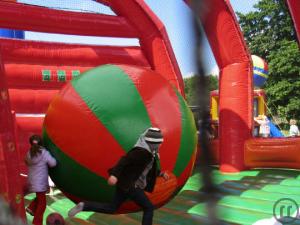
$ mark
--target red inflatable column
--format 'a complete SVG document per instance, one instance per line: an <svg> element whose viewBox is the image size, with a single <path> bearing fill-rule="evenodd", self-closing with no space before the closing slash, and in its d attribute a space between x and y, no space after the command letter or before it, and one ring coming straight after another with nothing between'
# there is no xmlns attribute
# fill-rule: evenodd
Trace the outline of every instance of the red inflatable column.
<svg viewBox="0 0 300 225"><path fill-rule="evenodd" d="M250 55L247 50L241 31L229 2L224 0L205 0L206 5L205 8L207 15L202 15L203 19L202 22L210 44L220 70L220 103L219 119L220 125L219 135L220 139L219 145L220 159L220 168L222 172L237 172L245 169L244 158L244 149L245 141L253 136L251 134L253 123L253 99L252 68L250 59Z"/></svg>
<svg viewBox="0 0 300 225"><path fill-rule="evenodd" d="M252 90L247 88L247 84L245 82L245 77L251 76L249 71L249 75L247 73L249 70L249 66L247 62L243 63L238 63L226 66L221 73L220 79L219 112L220 129L219 132L220 140L219 144L220 152L220 168L222 172L237 172L245 169L244 152L245 141L252 137L251 132L251 122L248 117L252 114L249 110L252 108L252 95L248 93Z"/></svg>
<svg viewBox="0 0 300 225"><path fill-rule="evenodd" d="M24 204L22 190L20 180L19 159L16 147L15 134L14 119L10 108L8 92L5 77L3 66L1 58L0 59L0 182L0 195L3 196L18 213L21 217L25 218Z"/></svg>

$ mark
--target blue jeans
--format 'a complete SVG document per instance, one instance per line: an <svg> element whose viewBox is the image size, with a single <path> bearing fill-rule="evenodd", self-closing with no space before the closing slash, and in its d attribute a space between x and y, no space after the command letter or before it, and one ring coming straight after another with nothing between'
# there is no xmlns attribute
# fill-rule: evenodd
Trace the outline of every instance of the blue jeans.
<svg viewBox="0 0 300 225"><path fill-rule="evenodd" d="M120 206L126 199L130 199L140 206L143 210L143 214L142 225L152 225L154 207L153 205L145 194L143 190L139 188L133 188L131 189L127 192L122 191L121 189L117 188L112 202L110 203L88 202L84 202L84 206L83 211L91 211L103 213L107 213L111 214L117 211Z"/></svg>

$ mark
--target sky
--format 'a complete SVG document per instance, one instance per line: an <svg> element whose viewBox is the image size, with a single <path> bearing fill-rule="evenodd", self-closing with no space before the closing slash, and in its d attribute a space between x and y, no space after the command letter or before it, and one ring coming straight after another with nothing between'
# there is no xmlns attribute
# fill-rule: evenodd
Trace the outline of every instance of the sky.
<svg viewBox="0 0 300 225"><path fill-rule="evenodd" d="M191 11L182 0L144 0L148 5L160 19L165 26L183 77L187 77L193 74L197 71L195 61L195 39L193 31ZM34 32L25 32L25 39L65 42L64 41L71 43L84 43L104 45L139 45L138 40L134 39L107 38L91 37L86 37L70 35L47 34ZM88 11L99 12L112 15L115 14L108 8L90 0L20 0L18 2L34 4L50 7L70 9L77 11ZM218 68L206 38L204 38L203 51L202 56L207 74L218 74ZM260 0L230 0L231 4L234 10L244 13L254 10L252 6Z"/></svg>

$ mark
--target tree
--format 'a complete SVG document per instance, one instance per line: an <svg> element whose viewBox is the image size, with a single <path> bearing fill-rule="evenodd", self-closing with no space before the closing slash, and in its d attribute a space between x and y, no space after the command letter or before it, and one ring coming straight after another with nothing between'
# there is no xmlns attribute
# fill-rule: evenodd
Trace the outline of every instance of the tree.
<svg viewBox="0 0 300 225"><path fill-rule="evenodd" d="M268 62L269 70L269 77L264 88L268 99L267 104L273 115L277 115L283 118L296 118L300 119L300 54L297 42L297 38L293 26L291 18L284 0L260 0L254 7L255 11L247 13L248 14L237 13L240 24L247 44L251 53L251 54L259 56L263 58Z"/></svg>
<svg viewBox="0 0 300 225"><path fill-rule="evenodd" d="M198 87L196 86L197 82L197 78L198 80L200 76L194 75L188 78L184 78L185 89L185 93L187 102L190 106L199 104L198 103L197 97L197 89ZM216 76L210 75L208 76L206 76L208 85L208 90L211 91L217 89L218 89L218 79Z"/></svg>

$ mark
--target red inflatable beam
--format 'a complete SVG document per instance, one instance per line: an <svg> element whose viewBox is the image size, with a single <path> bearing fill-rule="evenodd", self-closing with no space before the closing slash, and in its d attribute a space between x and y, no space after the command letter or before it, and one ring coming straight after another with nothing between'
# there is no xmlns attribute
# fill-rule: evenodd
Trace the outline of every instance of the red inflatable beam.
<svg viewBox="0 0 300 225"><path fill-rule="evenodd" d="M0 48L4 63L10 62L32 64L45 64L68 65L89 66L96 67L94 66L110 63L130 64L150 68L150 67L140 47L133 47L101 46L87 45L69 44L55 43L19 40L0 38Z"/></svg>
<svg viewBox="0 0 300 225"><path fill-rule="evenodd" d="M300 146L300 138L257 138L255 139L249 139L245 144L245 163L247 167L252 168L258 168L256 167L265 168L289 168L300 169L300 156L299 152Z"/></svg>
<svg viewBox="0 0 300 225"><path fill-rule="evenodd" d="M293 20L295 29L298 37L298 42L300 45L300 7L299 0L287 0L287 4L291 15Z"/></svg>
<svg viewBox="0 0 300 225"><path fill-rule="evenodd" d="M19 215L24 218L25 216L23 196L21 186L19 162L19 155L17 151L16 138L16 134L15 119L11 112L10 104L9 99L2 61L0 56L0 182L0 195L5 197L5 198Z"/></svg>
<svg viewBox="0 0 300 225"><path fill-rule="evenodd" d="M246 169L244 162L244 145L246 140L252 137L253 117L253 85L252 68L250 55L244 42L243 36L232 9L229 0L206 0L202 1L205 6L205 12L199 12L199 17L201 17L203 26L220 70L220 84L219 117L220 125L219 129L220 145L220 169L224 172L235 172Z"/></svg>
<svg viewBox="0 0 300 225"><path fill-rule="evenodd" d="M75 76L93 67L81 67L61 66L39 65L15 64L5 64L5 70L7 78L7 83L9 88L20 88L25 89L23 88L44 89L58 89L62 87L66 82L70 80Z"/></svg>
<svg viewBox="0 0 300 225"><path fill-rule="evenodd" d="M184 86L182 76L174 54L166 31L164 26L161 22L146 4L143 0L110 0L109 5L112 9L117 15L126 17L131 24L137 29L140 34L140 43L141 47L147 58L152 68L163 76L171 83L184 95ZM101 0L97 0L98 2L102 2Z"/></svg>
<svg viewBox="0 0 300 225"><path fill-rule="evenodd" d="M30 146L28 140L29 137L33 134L37 134L41 135L42 133L42 127L44 119L44 115L34 115L18 114L17 112L16 117L16 124L18 132L18 145L21 158L24 158L25 154L28 150Z"/></svg>
<svg viewBox="0 0 300 225"><path fill-rule="evenodd" d="M42 90L22 89L9 89L9 93L11 105L12 110L13 110L18 113L24 113L35 114L46 113L46 111L52 98L60 91L58 90Z"/></svg>
<svg viewBox="0 0 300 225"><path fill-rule="evenodd" d="M34 114L30 115L26 114L20 114L16 113L16 122L18 130L29 133L36 133L41 135L42 129L42 125L44 120L44 116L41 114ZM25 136L28 138L28 135ZM28 141L29 140L25 141L28 142Z"/></svg>
<svg viewBox="0 0 300 225"><path fill-rule="evenodd" d="M31 31L79 35L97 36L116 37L135 38L139 36L135 28L129 24L125 18L121 17L100 14L72 12L60 10L51 9L44 7L35 6L18 3L0 1L0 27L6 28Z"/></svg>

